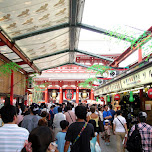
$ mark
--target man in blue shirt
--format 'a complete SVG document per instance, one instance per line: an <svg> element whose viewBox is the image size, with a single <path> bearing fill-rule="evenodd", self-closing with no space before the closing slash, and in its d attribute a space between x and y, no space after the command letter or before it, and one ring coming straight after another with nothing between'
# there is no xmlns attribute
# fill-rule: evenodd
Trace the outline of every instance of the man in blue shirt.
<svg viewBox="0 0 152 152"><path fill-rule="evenodd" d="M111 114L109 110L108 112L108 106L106 105L104 105L103 117L104 121L103 123L105 126L105 120L110 120L112 118L112 114Z"/></svg>

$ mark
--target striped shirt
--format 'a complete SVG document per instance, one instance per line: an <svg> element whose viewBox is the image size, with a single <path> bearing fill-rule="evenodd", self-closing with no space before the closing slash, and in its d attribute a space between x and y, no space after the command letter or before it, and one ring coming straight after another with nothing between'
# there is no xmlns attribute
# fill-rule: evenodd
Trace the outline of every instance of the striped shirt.
<svg viewBox="0 0 152 152"><path fill-rule="evenodd" d="M4 124L4 126L2 127L0 127L0 152L20 152L22 149L24 145L25 140L28 140L29 133L27 129L19 127L18 126L17 124Z"/></svg>

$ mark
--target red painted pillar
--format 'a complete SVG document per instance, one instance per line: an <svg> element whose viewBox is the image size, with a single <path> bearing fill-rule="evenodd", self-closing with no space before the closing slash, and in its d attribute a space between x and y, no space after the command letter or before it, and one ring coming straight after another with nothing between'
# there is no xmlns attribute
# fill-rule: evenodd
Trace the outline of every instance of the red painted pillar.
<svg viewBox="0 0 152 152"><path fill-rule="evenodd" d="M94 93L92 88L91 91L91 100L94 100Z"/></svg>
<svg viewBox="0 0 152 152"><path fill-rule="evenodd" d="M76 103L79 103L79 89L77 85L76 90Z"/></svg>
<svg viewBox="0 0 152 152"><path fill-rule="evenodd" d="M142 62L142 50L140 46L138 49L138 63Z"/></svg>
<svg viewBox="0 0 152 152"><path fill-rule="evenodd" d="M45 103L49 102L48 101L48 88L45 88Z"/></svg>
<svg viewBox="0 0 152 152"><path fill-rule="evenodd" d="M13 105L13 92L14 78L14 73L12 69L11 72L11 84L10 97L10 104Z"/></svg>
<svg viewBox="0 0 152 152"><path fill-rule="evenodd" d="M61 86L60 89L60 95L59 104L62 104L63 102L63 91Z"/></svg>

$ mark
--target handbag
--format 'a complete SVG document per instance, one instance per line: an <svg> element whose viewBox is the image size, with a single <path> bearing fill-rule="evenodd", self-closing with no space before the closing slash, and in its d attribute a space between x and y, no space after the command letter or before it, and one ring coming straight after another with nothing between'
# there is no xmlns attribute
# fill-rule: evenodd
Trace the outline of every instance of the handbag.
<svg viewBox="0 0 152 152"><path fill-rule="evenodd" d="M96 142L95 147L95 152L101 152L101 149L98 143L99 142Z"/></svg>

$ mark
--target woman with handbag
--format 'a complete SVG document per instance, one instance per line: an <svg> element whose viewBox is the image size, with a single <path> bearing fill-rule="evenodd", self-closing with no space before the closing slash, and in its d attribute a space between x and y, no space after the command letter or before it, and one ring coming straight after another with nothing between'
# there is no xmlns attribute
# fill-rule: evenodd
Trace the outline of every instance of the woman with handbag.
<svg viewBox="0 0 152 152"><path fill-rule="evenodd" d="M122 143L123 139L124 141L125 135L129 134L128 133L127 127L126 120L122 115L122 114L121 110L119 110L116 112L117 116L114 120L113 123L113 131L115 135L116 133L116 138L117 152L125 152L124 145Z"/></svg>
<svg viewBox="0 0 152 152"><path fill-rule="evenodd" d="M90 141L90 144L91 152L101 152L100 144L99 139L99 135L95 130L95 135L94 133L95 138L94 136ZM95 120L89 120L88 124L89 123L91 123L94 127L94 131L96 128L96 124Z"/></svg>

